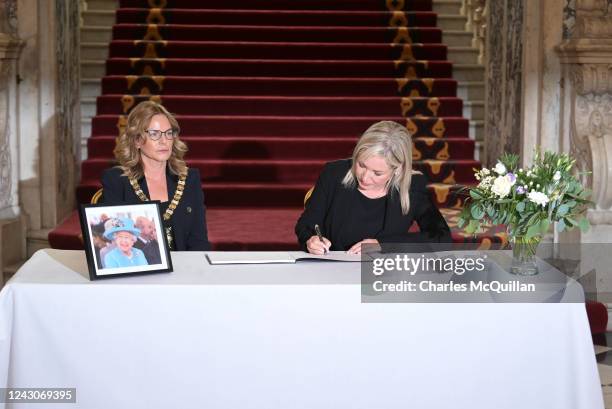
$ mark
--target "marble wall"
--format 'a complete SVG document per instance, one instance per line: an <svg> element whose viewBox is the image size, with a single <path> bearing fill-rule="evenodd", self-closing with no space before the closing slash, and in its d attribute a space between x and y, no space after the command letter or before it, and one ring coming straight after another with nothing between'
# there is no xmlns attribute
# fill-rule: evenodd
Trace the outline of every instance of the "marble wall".
<svg viewBox="0 0 612 409"><path fill-rule="evenodd" d="M0 68L0 214L0 218L6 218L16 216L15 211L11 208L19 202L15 192L16 182L16 171L13 167L16 155L16 150L15 141L10 132L16 131L10 128L9 123L9 116L12 114L8 111L10 105L8 83L11 70L11 65L7 64L2 64Z"/></svg>
<svg viewBox="0 0 612 409"><path fill-rule="evenodd" d="M16 167L19 160L18 153L18 144L15 120L16 85L14 81L16 62L20 48L20 44L16 37L16 5L15 0L1 0L0 5L0 219L9 219L18 216L20 212L18 204L18 173Z"/></svg>
<svg viewBox="0 0 612 409"><path fill-rule="evenodd" d="M500 0L498 1L489 1L488 27L499 27L495 30L488 30L486 53L487 81L485 129L485 150L484 161L487 166L494 164L499 156L504 152L520 153L522 92L523 14L523 0Z"/></svg>
<svg viewBox="0 0 612 409"><path fill-rule="evenodd" d="M573 33L575 24L576 16L576 0L564 0L565 4L563 10L563 38L566 39L571 37Z"/></svg>
<svg viewBox="0 0 612 409"><path fill-rule="evenodd" d="M0 286L3 280L3 273L5 267L17 263L25 257L26 251L26 224L19 205L19 150L20 146L17 122L17 63L23 43L18 39L17 26L17 7L16 0L0 0L0 7Z"/></svg>
<svg viewBox="0 0 612 409"><path fill-rule="evenodd" d="M55 0L17 0L17 22L19 37L25 40L25 47L19 62L19 105L18 109L20 142L20 183L21 206L26 215L30 231L38 231L41 237L45 236L44 230L57 226L74 208L74 189L78 176L78 155L77 142L80 138L79 71L79 2Z"/></svg>

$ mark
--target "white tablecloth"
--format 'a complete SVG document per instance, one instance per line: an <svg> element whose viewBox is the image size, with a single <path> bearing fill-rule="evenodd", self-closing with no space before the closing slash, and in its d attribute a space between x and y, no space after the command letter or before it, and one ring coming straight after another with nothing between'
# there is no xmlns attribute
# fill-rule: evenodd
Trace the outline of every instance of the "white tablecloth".
<svg viewBox="0 0 612 409"><path fill-rule="evenodd" d="M173 253L174 273L89 282L83 252L42 249L33 256L0 293L0 387L76 387L77 404L54 404L52 408L285 408L437 408L536 409L547 408L603 408L603 400L585 310L583 304L365 304L361 302L359 263L302 262L292 265L209 266L202 253ZM41 408L44 404L19 404L16 408Z"/></svg>

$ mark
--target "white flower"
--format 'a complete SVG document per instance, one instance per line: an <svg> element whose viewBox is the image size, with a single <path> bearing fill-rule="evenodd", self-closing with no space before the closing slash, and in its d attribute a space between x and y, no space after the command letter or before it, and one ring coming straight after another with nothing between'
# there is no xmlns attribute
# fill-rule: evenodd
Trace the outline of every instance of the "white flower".
<svg viewBox="0 0 612 409"><path fill-rule="evenodd" d="M488 189L490 188L493 180L493 177L491 176L487 176L483 178L482 179L478 186L479 188Z"/></svg>
<svg viewBox="0 0 612 409"><path fill-rule="evenodd" d="M519 168L518 172L521 173L523 172L523 169L521 168Z"/></svg>
<svg viewBox="0 0 612 409"><path fill-rule="evenodd" d="M502 198L506 197L510 193L513 183L508 176L498 176L494 181L492 186L491 191L499 197Z"/></svg>
<svg viewBox="0 0 612 409"><path fill-rule="evenodd" d="M530 191L528 195L528 199L532 202L542 206L543 208L549 202L549 198L544 193L536 191Z"/></svg>
<svg viewBox="0 0 612 409"><path fill-rule="evenodd" d="M560 171L556 171L553 177L554 182L555 181L559 181L561 177Z"/></svg>
<svg viewBox="0 0 612 409"><path fill-rule="evenodd" d="M491 173L490 172L488 168L483 168L481 171L482 174L486 176L487 176Z"/></svg>
<svg viewBox="0 0 612 409"><path fill-rule="evenodd" d="M494 171L499 175L503 175L505 174L507 170L504 164L498 161L494 169Z"/></svg>

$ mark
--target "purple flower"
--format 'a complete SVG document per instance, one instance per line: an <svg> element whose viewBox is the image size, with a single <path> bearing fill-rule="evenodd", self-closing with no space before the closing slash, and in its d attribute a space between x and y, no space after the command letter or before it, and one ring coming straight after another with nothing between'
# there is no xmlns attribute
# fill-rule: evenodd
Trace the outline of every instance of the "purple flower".
<svg viewBox="0 0 612 409"><path fill-rule="evenodd" d="M510 172L507 175L507 176L509 179L511 183L515 183L516 179L516 178L515 174L514 174Z"/></svg>
<svg viewBox="0 0 612 409"><path fill-rule="evenodd" d="M516 189L516 193L519 194L524 194L525 192L525 190L523 186L518 186Z"/></svg>

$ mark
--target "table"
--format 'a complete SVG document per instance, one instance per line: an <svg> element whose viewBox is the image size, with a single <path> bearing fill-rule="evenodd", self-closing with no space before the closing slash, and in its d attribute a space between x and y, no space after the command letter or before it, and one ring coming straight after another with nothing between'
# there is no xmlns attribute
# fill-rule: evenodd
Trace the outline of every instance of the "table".
<svg viewBox="0 0 612 409"><path fill-rule="evenodd" d="M584 305L575 303L543 304L449 304L361 303L359 263L302 262L294 265L209 266L203 253L172 253L175 272L92 282L88 281L84 252L46 249L35 253L0 293L0 382L6 387L76 387L77 404L53 404L54 408L369 408L603 408L603 400ZM40 404L20 404L13 407L45 407Z"/></svg>

